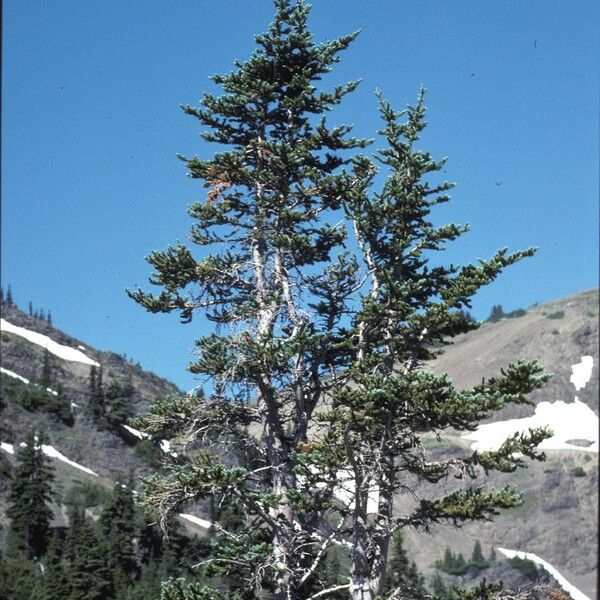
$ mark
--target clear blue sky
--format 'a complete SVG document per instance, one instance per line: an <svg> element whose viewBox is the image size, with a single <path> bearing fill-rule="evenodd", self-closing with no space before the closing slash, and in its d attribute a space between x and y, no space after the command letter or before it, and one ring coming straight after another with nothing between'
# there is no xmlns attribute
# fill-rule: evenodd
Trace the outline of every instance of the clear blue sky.
<svg viewBox="0 0 600 600"><path fill-rule="evenodd" d="M272 6L268 0L125 1L5 0L3 19L2 152L2 285L11 284L16 302L24 309L31 300L36 308L51 308L56 326L98 348L124 353L187 389L196 383L185 370L195 337L207 331L200 320L182 327L175 315L149 315L125 296L124 287L146 286L149 267L142 257L179 239L184 242L191 222L184 209L204 194L200 182L187 179L176 153L206 155L213 150L200 140L198 122L180 112L179 103L196 104L203 91L210 89L209 74L231 71L233 59L246 59L253 47L253 34L263 31L272 18ZM428 88L429 124L422 142L436 157L449 156L446 178L459 184L438 218L470 223L473 230L448 252L448 259L459 264L490 256L498 247L540 246L537 256L512 268L475 299L474 314L485 319L493 303L502 303L507 311L598 286L598 99L599 13L596 1L423 2L415 0L314 0L311 22L318 41L359 29L363 31L328 80L329 84L363 77L361 86L331 118L331 122L353 122L358 133L370 137L378 126L373 91L379 87L397 107L413 101L421 84Z"/></svg>

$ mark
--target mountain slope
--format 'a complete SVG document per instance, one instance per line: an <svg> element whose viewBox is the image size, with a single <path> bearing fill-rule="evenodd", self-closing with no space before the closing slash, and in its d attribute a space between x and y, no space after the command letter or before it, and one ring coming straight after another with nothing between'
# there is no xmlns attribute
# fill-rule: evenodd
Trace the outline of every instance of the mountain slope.
<svg viewBox="0 0 600 600"><path fill-rule="evenodd" d="M511 361L535 358L554 376L544 388L533 395L535 406L508 407L489 420L494 423L544 414L544 407L554 415L559 406L571 409L576 406L575 396L585 409L570 425L575 433L571 444L548 450L546 461L512 474L492 474L487 483L495 488L511 482L524 492L524 506L500 515L494 523L473 523L458 531L449 527L437 527L428 535L408 533L408 545L412 556L429 580L436 571L432 563L442 558L445 546L468 557L475 540L481 540L486 557L494 547L529 552L552 565L563 577L590 598L596 598L598 447L590 444L590 428L598 414L598 290L593 290L528 309L524 315L484 324L479 330L458 338L437 361L424 367L439 373L448 372L460 388L470 386L495 373ZM98 428L90 410L89 376L92 362L102 364L104 383L114 379L133 388L128 407L131 413L143 412L154 398L180 393L173 385L110 352L100 352L10 305L2 304L2 318L13 327L4 326L1 332L3 416L0 441L16 446L30 429L46 429L52 449L98 475L93 475L56 457L59 481L65 490L77 481L95 481L107 487L131 470L136 477L152 469L140 454L140 440L123 428ZM51 390L61 386L67 399L74 404L74 425L67 425L49 413L27 411L16 400L16 387L26 385L20 378L40 383L44 366L45 348L14 331L17 326L48 337L56 343L81 352L89 360L67 360L50 352ZM441 440L428 439L424 442L433 457L468 453L475 441L450 433ZM418 497L438 496L441 490L409 481ZM414 499L409 495L398 499L397 511L409 511ZM442 483L449 492L460 483L452 479ZM490 430L481 429L478 440L489 441ZM196 531L206 530L207 521L201 519ZM7 444L0 453L12 460ZM3 511L2 490L0 485L0 522ZM517 429L526 422L511 422ZM502 576L511 578L506 570Z"/></svg>
<svg viewBox="0 0 600 600"><path fill-rule="evenodd" d="M459 387L468 387L480 382L482 377L498 374L502 366L520 359L537 359L553 376L547 384L531 396L536 406L510 406L495 414L487 428L483 427L467 440L457 434L447 436L441 441L430 440L432 452L446 456L450 453L463 454L478 440L481 447L492 447L496 427L506 434L531 426L532 422L523 418L535 415L537 425L551 421L558 439L563 431L569 431L570 443L548 444L546 462L531 464L528 469L509 474L491 473L486 485L499 488L509 482L524 492L524 503L521 508L503 513L492 523L475 523L464 526L460 532L448 527L438 527L429 535L410 535L409 545L416 554L419 566L430 576L435 572L431 563L441 558L445 547L468 554L475 540L481 540L485 551L500 547L532 553L548 562L589 598L597 598L598 463L598 290L591 290L546 304L532 307L522 316L484 324L479 330L460 337L433 363L425 367L437 373L448 372ZM416 486L416 494L425 497L435 492L426 486ZM449 479L444 485L450 492L459 483ZM410 501L400 498L398 510L409 507Z"/></svg>

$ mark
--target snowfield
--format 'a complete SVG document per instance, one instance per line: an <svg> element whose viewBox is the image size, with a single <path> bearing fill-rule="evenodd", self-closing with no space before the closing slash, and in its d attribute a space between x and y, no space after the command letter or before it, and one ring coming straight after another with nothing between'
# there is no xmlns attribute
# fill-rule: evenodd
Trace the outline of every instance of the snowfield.
<svg viewBox="0 0 600 600"><path fill-rule="evenodd" d="M131 433L131 434L140 439L144 439L150 437L148 434L138 431L140 430L134 429L134 428L124 424L122 424L122 427Z"/></svg>
<svg viewBox="0 0 600 600"><path fill-rule="evenodd" d="M575 396L573 402L556 401L552 402L541 402L537 405L533 416L496 422L480 425L475 431L464 434L460 437L473 442L472 449L481 451L497 450L508 437L515 433L527 433L529 428L536 427L549 426L555 435L539 444L539 448L543 450L574 450L599 453L599 419L595 412ZM583 389L590 380L593 366L593 356L582 356L580 363L572 365L572 374L570 379L576 390ZM569 442L574 440L586 440L590 442L590 446L584 447Z"/></svg>
<svg viewBox="0 0 600 600"><path fill-rule="evenodd" d="M198 525L208 530L212 525L210 521L194 516L190 514L180 513L179 515L180 517Z"/></svg>
<svg viewBox="0 0 600 600"><path fill-rule="evenodd" d="M0 449L10 454L14 454L14 448L12 444L4 442L0 442Z"/></svg>
<svg viewBox="0 0 600 600"><path fill-rule="evenodd" d="M99 367L101 365L87 356L80 350L59 344L47 336L12 324L2 318L0 321L0 330L20 336L35 344L47 349L51 353L66 361L78 362Z"/></svg>
<svg viewBox="0 0 600 600"><path fill-rule="evenodd" d="M591 409L577 398L571 403L561 401L551 402L541 402L537 405L535 415L528 417L495 422L481 425L474 431L464 434L460 437L473 442L472 449L481 451L492 450L497 450L508 437L517 432L527 433L529 428L534 427L549 426L555 434L551 438L544 440L538 447L543 450L574 450L599 453L599 418ZM592 444L586 447L579 446L568 442L577 439L589 440Z"/></svg>
<svg viewBox="0 0 600 600"><path fill-rule="evenodd" d="M571 366L572 373L569 379L574 386L576 391L584 388L591 378L593 366L593 356L582 356L580 363Z"/></svg>
<svg viewBox="0 0 600 600"><path fill-rule="evenodd" d="M17 374L10 370L0 367L0 372L6 374L6 375L19 380L26 384L28 384L31 382L27 379Z"/></svg>
<svg viewBox="0 0 600 600"><path fill-rule="evenodd" d="M498 548L498 551L505 555L508 558L512 558L517 557L523 559L529 559L537 565L541 566L556 579L563 589L569 593L572 596L573 600L592 600L577 588L566 580L557 570L557 569L535 554L522 551L519 551L502 548Z"/></svg>
<svg viewBox="0 0 600 600"><path fill-rule="evenodd" d="M88 468L77 463L67 458L52 446L43 444L42 449L43 453L47 456L61 461L94 476L98 477L97 473ZM0 445L0 449L10 454L14 454L14 448L12 444L1 442ZM26 446L25 441L18 444L22 447Z"/></svg>

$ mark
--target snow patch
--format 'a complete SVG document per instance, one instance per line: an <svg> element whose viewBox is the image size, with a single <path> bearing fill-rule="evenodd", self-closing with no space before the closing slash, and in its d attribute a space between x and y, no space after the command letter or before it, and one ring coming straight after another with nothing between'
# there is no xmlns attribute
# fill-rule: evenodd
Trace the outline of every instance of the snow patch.
<svg viewBox="0 0 600 600"><path fill-rule="evenodd" d="M14 454L14 449L13 444L8 443L4 442L0 442L0 449L10 454Z"/></svg>
<svg viewBox="0 0 600 600"><path fill-rule="evenodd" d="M42 450L46 455L50 457L55 458L87 473L95 476L99 476L95 472L90 469L75 462L69 459L62 454L53 447L49 445L42 445Z"/></svg>
<svg viewBox="0 0 600 600"><path fill-rule="evenodd" d="M335 497L346 506L351 506L355 498L355 481L350 470L341 470L337 472L336 477L338 484L333 491ZM378 512L379 494L379 490L370 482L368 493L367 506L367 514L374 514Z"/></svg>
<svg viewBox="0 0 600 600"><path fill-rule="evenodd" d="M144 439L150 437L149 434L144 433L127 425L123 424L122 423L122 427L131 433L131 434L140 439Z"/></svg>
<svg viewBox="0 0 600 600"><path fill-rule="evenodd" d="M0 329L20 336L35 344L47 349L51 353L65 360L87 364L100 367L100 364L87 356L79 350L63 345L57 343L47 336L12 324L8 322L4 319L0 319Z"/></svg>
<svg viewBox="0 0 600 600"><path fill-rule="evenodd" d="M586 384L590 381L592 373L593 363L593 356L581 356L581 362L571 366L572 373L569 379L574 386L576 391L578 391L585 388Z"/></svg>
<svg viewBox="0 0 600 600"><path fill-rule="evenodd" d="M99 476L94 471L71 460L66 457L52 446L43 444L42 449L43 453L47 456L61 461L94 476ZM22 447L26 447L26 443L21 441L20 446Z"/></svg>
<svg viewBox="0 0 600 600"><path fill-rule="evenodd" d="M476 430L462 435L463 439L473 441L472 449L480 451L497 450L508 437L515 433L528 433L529 428L536 427L549 426L555 434L550 438L545 440L538 446L542 450L574 450L599 453L599 419L592 409L575 397L574 402L570 403L562 401L538 403L534 416L517 419L513 419L480 425ZM568 442L577 439L585 439L593 443L586 448Z"/></svg>
<svg viewBox="0 0 600 600"><path fill-rule="evenodd" d="M86 347L82 345L78 345L78 349L85 351L88 349Z"/></svg>
<svg viewBox="0 0 600 600"><path fill-rule="evenodd" d="M140 431L134 428L124 424L121 426L128 431L133 435L139 439L152 439L152 437L148 434ZM159 440L159 446L163 453L168 454L174 457L178 456L177 452L171 450L171 443L167 440Z"/></svg>
<svg viewBox="0 0 600 600"><path fill-rule="evenodd" d="M530 560L536 564L541 566L554 577L565 591L569 593L574 600L590 600L590 598L584 594L577 588L566 580L558 571L557 569L535 554L526 552L500 548L497 549L503 554L509 558L517 557L522 559L526 559Z"/></svg>
<svg viewBox="0 0 600 600"><path fill-rule="evenodd" d="M180 513L179 515L180 517L200 526L208 530L212 525L210 521L200 518L190 514Z"/></svg>
<svg viewBox="0 0 600 600"><path fill-rule="evenodd" d="M31 382L27 379L17 374L10 370L0 367L0 372L6 374L6 375L17 379L21 381L26 384L28 384Z"/></svg>

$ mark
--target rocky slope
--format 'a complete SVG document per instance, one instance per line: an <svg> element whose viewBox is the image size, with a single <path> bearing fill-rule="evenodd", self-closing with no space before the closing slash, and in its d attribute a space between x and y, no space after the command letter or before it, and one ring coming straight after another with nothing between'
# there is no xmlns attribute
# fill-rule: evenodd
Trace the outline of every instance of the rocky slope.
<svg viewBox="0 0 600 600"><path fill-rule="evenodd" d="M581 433L559 448L546 450L546 462L531 464L528 469L511 474L492 474L485 484L496 487L511 483L523 491L524 505L519 509L505 512L492 523L469 524L460 530L438 527L429 535L410 534L410 548L415 552L419 566L429 575L434 573L433 562L442 557L445 546L468 556L475 540L481 540L486 556L492 547L519 550L534 554L551 564L586 596L593 599L597 597L598 463L598 289L585 292L549 303L532 307L522 316L484 324L479 330L458 338L439 359L426 367L438 373L448 372L459 387L467 387L499 372L501 367L518 359L537 359L553 376L544 388L531 395L537 407L511 406L495 414L490 423L538 415L539 425L551 417L553 411L560 410L552 425L558 438L562 426ZM450 453L463 454L471 449L472 441L450 435L441 441L429 440L430 450L446 456ZM495 430L491 427L481 430L480 443L485 444ZM588 379L583 388L579 379L582 364L590 368L585 374ZM433 492L417 485L416 494L426 496ZM571 413L577 402L584 403L583 412ZM512 431L530 422L511 421ZM400 499L398 509L408 508L409 499ZM450 478L445 484L449 491L458 483Z"/></svg>

